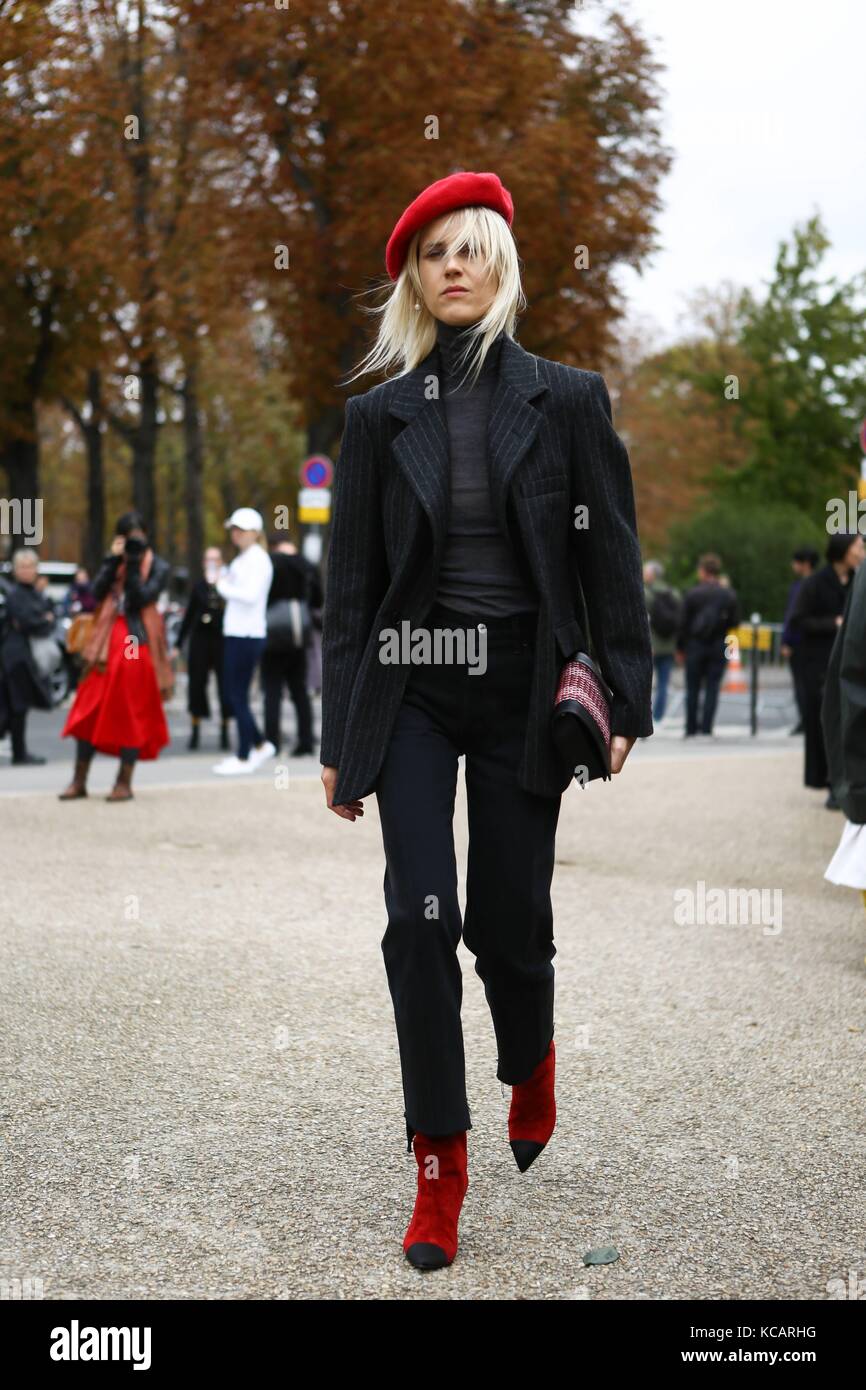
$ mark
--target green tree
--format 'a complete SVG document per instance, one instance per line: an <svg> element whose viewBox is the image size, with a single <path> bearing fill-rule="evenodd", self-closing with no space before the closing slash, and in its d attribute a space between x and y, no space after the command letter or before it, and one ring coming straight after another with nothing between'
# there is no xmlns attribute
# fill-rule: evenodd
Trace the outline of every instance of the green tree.
<svg viewBox="0 0 866 1390"><path fill-rule="evenodd" d="M749 461L734 481L740 490L784 499L825 517L826 499L855 484L859 464L858 425L866 408L866 316L864 312L865 274L844 283L820 276L820 265L830 244L817 215L795 230L791 243L781 245L769 291L763 302L747 291L744 295L742 346L755 371L744 383L740 404L752 425Z"/></svg>
<svg viewBox="0 0 866 1390"><path fill-rule="evenodd" d="M737 341L724 361L707 360L707 354L681 352L677 366L679 378L701 394L710 422L713 412L738 412L740 439L749 441L742 463L714 468L708 480L718 495L753 502L786 501L816 517L825 518L828 498L845 494L856 482L859 463L858 426L866 410L866 320L864 313L865 272L844 283L822 275L821 267L830 243L817 215L794 229L791 239L780 244L773 276L764 295L744 289L737 310ZM739 396L725 393L727 375L737 375Z"/></svg>
<svg viewBox="0 0 866 1390"><path fill-rule="evenodd" d="M738 595L744 619L757 610L765 621L781 621L792 576L790 565L792 552L800 546L813 545L822 556L828 537L821 520L786 502L769 501L764 503L726 499L705 508L695 516L678 523L671 529L666 577L670 583L684 590L696 583L696 565L699 556L707 551L719 554L725 571Z"/></svg>

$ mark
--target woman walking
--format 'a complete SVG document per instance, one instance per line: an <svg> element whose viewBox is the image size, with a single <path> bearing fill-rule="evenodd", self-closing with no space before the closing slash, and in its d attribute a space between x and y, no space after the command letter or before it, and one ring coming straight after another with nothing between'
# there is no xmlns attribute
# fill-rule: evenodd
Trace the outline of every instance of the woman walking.
<svg viewBox="0 0 866 1390"><path fill-rule="evenodd" d="M861 535L840 533L830 536L825 553L827 563L803 581L793 611L793 620L802 635L801 679L802 683L805 760L804 765L804 784L808 787L827 790L826 807L832 811L840 808L829 782L827 759L821 719L821 711L830 656L842 618L850 581L864 557L864 543Z"/></svg>
<svg viewBox="0 0 866 1390"><path fill-rule="evenodd" d="M387 244L386 264L393 288L383 308L378 337L361 370L400 368L399 375L347 402L344 438L337 467L323 630L322 776L328 808L349 821L363 815L363 795L376 791L383 836L388 924L382 944L399 1042L407 1138L418 1164L415 1208L402 1245L410 1263L425 1270L448 1265L456 1254L458 1217L468 1184L466 1131L472 1128L465 1087L458 943L462 935L485 989L497 1042L499 1080L512 1087L508 1134L517 1167L525 1172L551 1138L555 1122L551 881L561 796L576 770L562 761L551 734L551 717L561 668L585 643L577 610L581 586L596 656L611 691L611 771L618 772L637 737L651 734L652 655L627 453L614 428L603 377L531 355L512 336L523 297L509 194L494 173L459 173L432 184L403 212ZM452 823L459 755L464 754L469 833L465 920L460 917Z"/></svg>
<svg viewBox="0 0 866 1390"><path fill-rule="evenodd" d="M154 760L170 739L162 702L173 694L174 678L166 643L163 620L155 603L168 582L170 565L148 545L146 522L138 511L129 511L119 518L114 539L93 583L93 591L99 605L83 652L85 669L61 735L76 738L76 762L72 781L59 797L66 801L87 796L86 780L95 750L121 758L115 785L105 800L117 802L132 800L131 782L137 760Z"/></svg>
<svg viewBox="0 0 866 1390"><path fill-rule="evenodd" d="M866 565L861 564L847 587L843 619L831 650L822 704L821 717L828 768L828 775L833 794L845 817L841 838L823 876L831 883L857 889L866 908Z"/></svg>

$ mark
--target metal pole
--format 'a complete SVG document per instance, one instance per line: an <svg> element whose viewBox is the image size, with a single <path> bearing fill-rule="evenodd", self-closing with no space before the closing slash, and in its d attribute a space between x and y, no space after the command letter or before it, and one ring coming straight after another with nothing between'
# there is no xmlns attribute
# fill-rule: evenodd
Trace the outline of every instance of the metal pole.
<svg viewBox="0 0 866 1390"><path fill-rule="evenodd" d="M751 736L756 736L758 731L757 720L758 666L758 640L759 626L761 618L759 613L751 614L752 638L751 665L750 700L750 726Z"/></svg>

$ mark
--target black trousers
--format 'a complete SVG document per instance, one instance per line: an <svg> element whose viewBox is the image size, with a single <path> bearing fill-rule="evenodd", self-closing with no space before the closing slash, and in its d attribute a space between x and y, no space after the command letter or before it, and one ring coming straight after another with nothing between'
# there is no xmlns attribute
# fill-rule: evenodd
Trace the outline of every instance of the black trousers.
<svg viewBox="0 0 866 1390"><path fill-rule="evenodd" d="M191 717L210 719L210 706L207 687L210 673L214 672L216 676L221 719L224 724L231 716L225 693L223 675L223 640L221 630L211 633L209 629L195 626L190 636L188 656L188 709Z"/></svg>
<svg viewBox="0 0 866 1390"><path fill-rule="evenodd" d="M693 638L688 641L686 647L685 677L686 681L686 734L693 735L698 732L700 694L703 687L703 706L700 719L701 731L706 734L712 733L720 686L726 669L726 660L723 641L706 642Z"/></svg>
<svg viewBox="0 0 866 1390"><path fill-rule="evenodd" d="M799 645L792 648L789 660L796 705L799 720L802 724L805 719L806 697L803 672L804 668L804 661L802 649Z"/></svg>
<svg viewBox="0 0 866 1390"><path fill-rule="evenodd" d="M827 663L820 654L816 657L807 657L802 665L804 744L804 785L814 788L826 788L830 785L821 714L827 667Z"/></svg>
<svg viewBox="0 0 866 1390"><path fill-rule="evenodd" d="M260 674L264 694L265 736L279 752L281 745L280 720L283 688L287 687L295 709L297 729L297 747L312 748L313 738L312 707L307 687L307 649L298 651L282 653L265 651L261 661Z"/></svg>
<svg viewBox="0 0 866 1390"><path fill-rule="evenodd" d="M384 889L388 923L381 945L394 1008L401 1064L407 1133L446 1134L472 1127L466 1093L461 1017L462 975L456 952L462 934L484 986L497 1042L499 1080L511 1085L526 1081L547 1051L554 1032L554 947L550 895L561 796L541 797L518 787L516 774L525 736L533 658L535 615L480 619L435 605L421 626L464 630L478 621L486 622L486 672L472 675L468 664L413 665L376 787L386 862ZM453 830L458 758L464 752L469 834L465 918L461 924Z"/></svg>
<svg viewBox="0 0 866 1390"><path fill-rule="evenodd" d="M11 714L9 718L9 726L11 738L13 760L23 759L27 755L26 742L26 722L28 710L24 709Z"/></svg>

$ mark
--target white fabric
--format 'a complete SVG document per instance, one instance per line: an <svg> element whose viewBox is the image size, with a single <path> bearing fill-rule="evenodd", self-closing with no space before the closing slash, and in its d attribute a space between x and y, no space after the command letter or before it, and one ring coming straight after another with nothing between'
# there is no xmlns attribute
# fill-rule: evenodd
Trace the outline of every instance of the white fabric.
<svg viewBox="0 0 866 1390"><path fill-rule="evenodd" d="M239 553L228 568L223 567L216 584L217 591L227 600L223 620L223 634L230 637L266 637L266 608L273 575L273 564L269 555L258 543L254 543Z"/></svg>
<svg viewBox="0 0 866 1390"><path fill-rule="evenodd" d="M839 844L823 876L832 883L857 889L866 889L866 824L855 824L846 819Z"/></svg>

